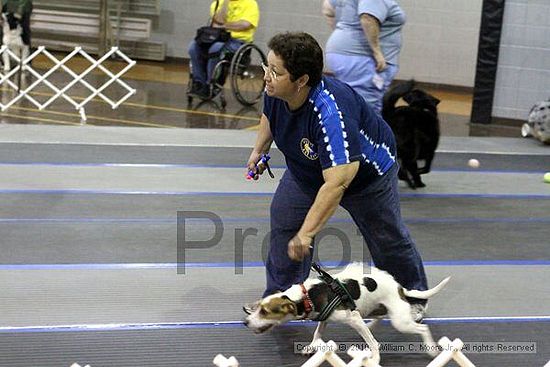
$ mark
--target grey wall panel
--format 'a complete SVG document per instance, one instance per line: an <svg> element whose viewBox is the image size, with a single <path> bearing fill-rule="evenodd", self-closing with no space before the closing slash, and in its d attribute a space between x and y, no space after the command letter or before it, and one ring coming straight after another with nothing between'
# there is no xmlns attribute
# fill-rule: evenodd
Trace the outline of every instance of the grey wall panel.
<svg viewBox="0 0 550 367"><path fill-rule="evenodd" d="M497 72L494 103L492 114L497 117L525 120L532 105L539 101L550 98L550 21L550 0L507 0L504 13L503 30L501 41L499 63Z"/></svg>
<svg viewBox="0 0 550 367"><path fill-rule="evenodd" d="M401 79L415 78L420 81L472 87L474 83L482 0L466 0L460 1L438 0L401 0L399 2L407 15L407 23L403 32L403 49L401 54L400 71L397 77Z"/></svg>

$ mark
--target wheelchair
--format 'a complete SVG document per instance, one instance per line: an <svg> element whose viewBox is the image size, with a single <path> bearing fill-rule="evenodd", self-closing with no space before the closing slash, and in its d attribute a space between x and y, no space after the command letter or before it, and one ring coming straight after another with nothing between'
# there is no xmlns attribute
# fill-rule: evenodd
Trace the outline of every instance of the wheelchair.
<svg viewBox="0 0 550 367"><path fill-rule="evenodd" d="M252 43L244 43L237 51L232 52L222 49L219 62L215 66L211 79L208 84L209 90L209 96L201 101L211 101L219 97L222 109L226 107L227 103L225 96L225 92L223 87L228 77L230 80L231 91L238 102L245 106L251 106L258 102L262 96L265 87L264 74L261 64L266 64L267 60L265 55L258 46ZM192 104L194 97L189 94L192 84L192 68L190 62L190 76L187 91L188 104Z"/></svg>

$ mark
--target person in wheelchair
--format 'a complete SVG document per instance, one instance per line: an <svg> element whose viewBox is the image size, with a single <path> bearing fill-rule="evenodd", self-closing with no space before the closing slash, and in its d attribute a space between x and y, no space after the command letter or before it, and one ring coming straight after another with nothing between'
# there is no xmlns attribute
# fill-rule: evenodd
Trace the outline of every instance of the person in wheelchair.
<svg viewBox="0 0 550 367"><path fill-rule="evenodd" d="M189 94L204 99L212 98L210 87L210 83L214 69L220 59L221 55L234 54L243 44L252 42L259 22L259 8L256 0L218 0L212 2L210 9L213 26L225 28L230 34L230 39L226 42L215 42L210 45L201 45L195 39L190 43L188 53L189 51L192 73L192 83Z"/></svg>

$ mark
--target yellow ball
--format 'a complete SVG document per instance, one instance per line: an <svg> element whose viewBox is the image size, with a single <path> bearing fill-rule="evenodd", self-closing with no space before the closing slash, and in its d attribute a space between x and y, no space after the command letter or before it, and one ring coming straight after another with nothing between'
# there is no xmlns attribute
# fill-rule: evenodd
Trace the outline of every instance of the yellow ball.
<svg viewBox="0 0 550 367"><path fill-rule="evenodd" d="M548 172L544 174L544 182L546 183L550 183L550 172Z"/></svg>
<svg viewBox="0 0 550 367"><path fill-rule="evenodd" d="M479 168L480 164L480 162L476 159L470 159L468 162L468 166L472 168Z"/></svg>

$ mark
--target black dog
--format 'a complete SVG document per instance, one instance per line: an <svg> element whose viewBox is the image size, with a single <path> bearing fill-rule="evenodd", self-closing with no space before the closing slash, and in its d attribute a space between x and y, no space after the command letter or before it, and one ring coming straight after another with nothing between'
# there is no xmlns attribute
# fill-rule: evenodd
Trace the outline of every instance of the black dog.
<svg viewBox="0 0 550 367"><path fill-rule="evenodd" d="M397 144L397 155L400 166L399 179L406 181L412 189L425 186L419 175L430 172L431 166L439 140L440 132L437 108L440 100L421 90L415 88L415 80L410 80L394 87L385 94L383 102L382 116L391 127L395 135ZM396 103L399 98L403 98L409 105L396 107ZM418 167L418 160L425 160L424 166Z"/></svg>

